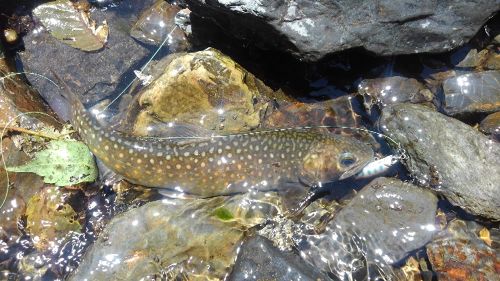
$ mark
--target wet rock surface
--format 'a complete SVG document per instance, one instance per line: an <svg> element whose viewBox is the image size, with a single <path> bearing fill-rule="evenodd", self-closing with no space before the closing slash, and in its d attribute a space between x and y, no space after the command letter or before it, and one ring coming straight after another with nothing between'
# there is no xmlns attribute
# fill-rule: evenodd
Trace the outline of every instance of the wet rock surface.
<svg viewBox="0 0 500 281"><path fill-rule="evenodd" d="M280 202L274 195L259 193L254 195L243 195L231 197L218 197L210 199L196 199L192 200L166 199L152 202L117 216L108 224L94 245L89 250L78 268L69 280L138 280L155 276L175 279L175 277L195 278L200 275L207 279L216 278L221 279L228 273L236 258L236 252L243 236L244 230L262 222L267 218L278 214Z"/></svg>
<svg viewBox="0 0 500 281"><path fill-rule="evenodd" d="M134 132L139 135L154 134L155 127L161 130L161 124L175 123L188 124L201 127L210 130L234 132L253 129L260 125L262 117L270 106L269 104L275 93L261 81L227 56L214 49L210 48L203 51L184 54L175 54L165 59L165 68L161 70L161 75L138 95L138 109L131 108L127 119L134 118L133 112L140 111L134 121Z"/></svg>
<svg viewBox="0 0 500 281"><path fill-rule="evenodd" d="M431 192L396 179L384 178L377 178L365 187L341 210L336 214L334 219L329 223L323 233L317 235L305 236L298 247L303 254L303 258L318 268L327 272L331 272L339 276L350 276L356 280L362 280L367 277L385 276L387 278L396 278L399 273L391 268L391 264L400 260L410 251L425 245L432 237L435 229L434 222L437 206L437 197Z"/></svg>
<svg viewBox="0 0 500 281"><path fill-rule="evenodd" d="M274 128L309 126L342 126L359 127L362 122L361 117L357 112L357 108L359 108L359 104L357 100L350 96L345 96L338 98L325 101L309 103L297 102L283 102L272 112L265 119L262 125L265 127Z"/></svg>
<svg viewBox="0 0 500 281"><path fill-rule="evenodd" d="M500 110L500 71L486 71L482 72L460 75L446 80L443 85L444 95L444 103L443 108L446 113L450 115L474 112L492 112Z"/></svg>
<svg viewBox="0 0 500 281"><path fill-rule="evenodd" d="M129 81L134 78L133 70L140 68L151 51L130 36L128 32L143 9L153 4L154 0L142 1L125 0L114 6L110 6L105 10L96 10L92 12L92 17L98 22L105 20L109 23L109 36L105 48L98 52L84 52L73 48L52 37L42 26L38 26L24 37L25 51L20 54L20 59L25 71L33 72L47 77L57 82L54 73L61 77L75 93L81 95L88 102L95 102L122 89L116 88L124 81ZM63 118L68 119L68 108L57 88L47 80L29 76L30 83L34 85L53 109ZM127 54L126 58L122 57L125 50Z"/></svg>
<svg viewBox="0 0 500 281"><path fill-rule="evenodd" d="M500 136L500 112L496 112L489 115L484 119L481 122L479 127L482 132L486 134L490 134L496 136Z"/></svg>
<svg viewBox="0 0 500 281"><path fill-rule="evenodd" d="M166 38L168 41L170 51L184 51L188 49L189 44L183 30L176 28L176 23L175 18L177 14L181 9L180 7L162 0L157 0L152 6L145 9L141 14L139 18L130 31L130 35L136 39L147 44L160 45Z"/></svg>
<svg viewBox="0 0 500 281"><path fill-rule="evenodd" d="M275 247L272 242L260 236L253 236L246 240L241 246L237 261L228 280L255 280L259 281L272 280L280 281L291 280L331 280L329 277L320 272L315 268L305 263L299 256L292 252L284 252Z"/></svg>
<svg viewBox="0 0 500 281"><path fill-rule="evenodd" d="M416 5L411 1L338 1L333 3L327 0L315 1L243 1L239 0L215 1L187 0L193 13L209 21L213 21L233 36L253 42L259 46L265 48L285 51L305 60L314 61L322 58L331 53L355 47L362 47L380 55L410 54L425 52L441 52L450 50L467 42L480 28L490 16L498 10L498 2L485 0L465 1L443 1L429 0Z"/></svg>
<svg viewBox="0 0 500 281"><path fill-rule="evenodd" d="M400 104L387 107L383 110L380 123L383 132L388 134L402 145L406 150L409 156L405 164L411 174L419 180L421 184L430 185L456 205L474 214L500 220L500 200L498 196L500 177L500 145L478 131L459 121L422 106L409 104Z"/></svg>
<svg viewBox="0 0 500 281"><path fill-rule="evenodd" d="M390 104L402 103L406 102L423 104L431 106L434 98L434 95L425 86L415 79L398 76L392 77L362 80L358 87L358 94L363 95L365 109L366 108L370 113L373 106L377 105L380 109Z"/></svg>
<svg viewBox="0 0 500 281"><path fill-rule="evenodd" d="M469 281L484 280L498 280L500 263L500 254L493 248L487 245L487 242L480 239L479 233L486 230L475 222L466 222L457 219L450 222L447 228L439 233L435 239L426 246L427 251L433 270L437 272L439 280L465 280Z"/></svg>
<svg viewBox="0 0 500 281"><path fill-rule="evenodd" d="M25 214L27 223L26 228L33 238L35 247L40 250L45 250L49 248L49 244L61 239L66 235L72 231L76 232L80 232L81 226L78 220L78 215L74 210L67 202L68 195L61 191L59 187L54 186L47 187L40 191L27 202L26 210Z"/></svg>

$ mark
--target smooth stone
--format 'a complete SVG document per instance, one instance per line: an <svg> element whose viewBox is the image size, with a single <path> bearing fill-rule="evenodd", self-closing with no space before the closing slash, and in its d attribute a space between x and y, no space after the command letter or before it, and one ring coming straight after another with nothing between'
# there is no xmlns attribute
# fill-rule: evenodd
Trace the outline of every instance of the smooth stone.
<svg viewBox="0 0 500 281"><path fill-rule="evenodd" d="M500 136L500 111L496 112L489 115L481 121L479 128L483 133L496 136Z"/></svg>
<svg viewBox="0 0 500 281"><path fill-rule="evenodd" d="M443 85L444 99L443 109L447 115L452 115L464 113L484 112L488 113L500 110L500 71L486 71L482 72L461 75L445 80Z"/></svg>
<svg viewBox="0 0 500 281"><path fill-rule="evenodd" d="M305 236L298 247L303 258L314 266L327 272L331 272L342 278L353 278L353 280L365 280L357 278L370 276L374 278L378 276L384 279L396 278L400 273L390 265L402 259L411 251L421 247L430 241L435 232L435 218L438 200L434 193L409 183L391 178L377 178L364 187L345 207L336 214L334 219L328 223L325 232L315 235Z"/></svg>
<svg viewBox="0 0 500 281"><path fill-rule="evenodd" d="M390 104L402 103L406 102L413 103L420 103L432 106L432 103L434 96L429 89L428 89L421 83L415 79L398 76L384 78L368 79L361 81L358 87L358 92L363 98L365 107L370 113L373 106L377 105L380 109Z"/></svg>
<svg viewBox="0 0 500 281"><path fill-rule="evenodd" d="M410 104L399 104L384 108L380 121L380 126L384 132L400 143L407 152L408 158L404 163L411 174L423 185L429 185L448 199L453 204L460 207L473 214L488 217L496 220L500 220L500 196L498 196L500 189L500 144L493 141L483 134L456 119L446 116L423 106Z"/></svg>
<svg viewBox="0 0 500 281"><path fill-rule="evenodd" d="M489 0L460 1L448 0L426 0L415 5L414 1L407 0L399 1L350 1L346 0L333 2L328 0L310 1L303 0L287 1L272 0L266 1L236 0L186 0L193 13L202 19L200 26L193 26L193 32L197 29L203 30L205 24L214 22L232 36L252 43L262 48L284 51L304 60L315 61L335 52L356 47L362 47L379 55L393 55L449 51L469 41L486 21L499 9L498 2Z"/></svg>
<svg viewBox="0 0 500 281"><path fill-rule="evenodd" d="M251 237L244 242L240 248L240 252L238 256L237 261L228 280L232 281L241 280L251 280L260 281L273 280L277 281L300 280L308 281L325 280L331 280L330 278L317 270L317 269L306 263L297 255L292 252L286 251L282 251L275 247L271 241L258 235Z"/></svg>
<svg viewBox="0 0 500 281"><path fill-rule="evenodd" d="M352 96L345 96L334 99L323 101L310 103L302 102L282 102L279 107L266 117L263 123L263 127L274 128L310 126L335 126L358 127L362 124L361 117L356 111L360 106L359 102Z"/></svg>
<svg viewBox="0 0 500 281"><path fill-rule="evenodd" d="M182 9L177 5L171 4L163 0L157 0L154 5L142 11L139 18L130 31L130 35L141 42L158 46L164 42L164 40L168 40L169 51L173 52L186 51L190 47L185 34L184 31L176 26L176 16Z"/></svg>
<svg viewBox="0 0 500 281"><path fill-rule="evenodd" d="M176 280L177 277L194 278L202 276L209 280L222 279L227 275L234 264L239 246L246 230L281 212L281 199L274 193L249 193L230 197L216 197L209 199L166 199L151 202L139 207L115 216L104 229L97 240L88 250L78 268L72 274L68 280L134 280L149 279L153 276L163 276L164 280Z"/></svg>
<svg viewBox="0 0 500 281"><path fill-rule="evenodd" d="M118 92L122 90L121 86L134 78L133 70L140 68L151 51L129 36L129 30L143 9L151 5L155 1L151 0L144 1L124 0L103 10L94 9L91 16L98 22L106 20L109 26L109 37L105 47L99 52L84 52L71 47L61 42L52 36L40 25L35 28L23 38L25 51L20 53L20 60L25 71L36 73L45 76L59 84L60 83L53 73L65 81L73 92L83 97L84 101L93 103ZM27 77L31 84L36 88L51 107L62 118L68 121L69 113L69 108L67 103L61 95L60 90L50 82L37 76L29 75Z"/></svg>

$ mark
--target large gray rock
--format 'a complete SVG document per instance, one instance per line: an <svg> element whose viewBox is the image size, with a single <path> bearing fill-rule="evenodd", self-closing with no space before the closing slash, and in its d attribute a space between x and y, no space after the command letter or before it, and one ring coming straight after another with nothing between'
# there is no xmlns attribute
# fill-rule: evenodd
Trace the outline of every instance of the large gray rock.
<svg viewBox="0 0 500 281"><path fill-rule="evenodd" d="M141 67L151 51L132 38L129 34L130 29L143 9L152 4L154 0L139 1L125 0L113 7L109 7L105 10L93 10L91 17L100 23L105 19L109 26L109 32L108 41L102 51L92 52L86 52L70 47L52 36L40 25L24 37L25 49L20 55L24 70L42 75L58 82L53 73L65 80L72 91L84 97L85 101L94 102L119 91L130 81L134 78L133 70ZM29 82L36 87L47 102L62 118L67 119L69 110L61 97L57 87L48 81L32 75L28 75Z"/></svg>
<svg viewBox="0 0 500 281"><path fill-rule="evenodd" d="M487 137L464 123L422 106L410 104L400 104L386 107L383 111L380 122L381 127L384 133L388 134L402 145L406 149L409 156L405 164L412 175L423 184L432 186L454 204L474 214L500 220L500 144L491 140Z"/></svg>
<svg viewBox="0 0 500 281"><path fill-rule="evenodd" d="M214 21L225 30L236 37L250 41L262 47L283 50L305 60L314 61L334 52L356 47L361 47L381 55L411 54L425 52L441 52L450 50L465 43L479 30L481 26L500 6L500 0L427 0L418 2L407 0L394 1L390 0L357 1L345 0L338 1L322 0L315 1L305 0L284 1L280 0L255 1L250 0L186 0L193 13L206 19ZM198 27L193 24L193 32Z"/></svg>
<svg viewBox="0 0 500 281"><path fill-rule="evenodd" d="M331 280L331 279L303 261L300 257L292 252L284 251L280 251L278 248L274 247L272 242L260 236L251 237L241 246L237 261L229 280L254 280L258 281L273 280L279 281L298 280L308 281L325 280Z"/></svg>
<svg viewBox="0 0 500 281"><path fill-rule="evenodd" d="M500 110L500 71L485 71L483 72L466 74L447 79L443 84L444 96L444 111L450 115L462 113L479 112L494 112Z"/></svg>
<svg viewBox="0 0 500 281"><path fill-rule="evenodd" d="M383 276L382 280L396 280L399 273L389 266L406 256L408 252L423 246L431 239L435 231L434 224L437 206L437 198L432 192L399 180L390 178L377 178L365 187L336 215L334 220L330 222L324 232L317 235L305 236L299 246L303 258L322 270L329 271L340 276L352 276L344 280L378 280L375 276Z"/></svg>

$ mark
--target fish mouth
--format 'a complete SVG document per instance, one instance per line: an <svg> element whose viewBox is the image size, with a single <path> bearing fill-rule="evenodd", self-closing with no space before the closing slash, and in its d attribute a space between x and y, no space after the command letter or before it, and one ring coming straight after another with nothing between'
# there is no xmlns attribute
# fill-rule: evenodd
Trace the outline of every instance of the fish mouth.
<svg viewBox="0 0 500 281"><path fill-rule="evenodd" d="M359 173L366 165L372 161L373 161L374 157L372 157L354 166L342 174L339 178L339 180L343 180L353 176Z"/></svg>

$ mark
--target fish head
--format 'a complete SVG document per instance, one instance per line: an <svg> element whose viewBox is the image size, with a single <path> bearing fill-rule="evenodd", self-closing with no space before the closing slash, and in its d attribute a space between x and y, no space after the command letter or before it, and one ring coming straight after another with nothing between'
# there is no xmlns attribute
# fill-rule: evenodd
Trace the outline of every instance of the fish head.
<svg viewBox="0 0 500 281"><path fill-rule="evenodd" d="M303 163L303 173L306 178L315 182L331 182L348 178L358 173L365 166L373 160L374 156L373 149L368 145L354 138L346 136L333 136L314 145L304 158Z"/></svg>

